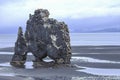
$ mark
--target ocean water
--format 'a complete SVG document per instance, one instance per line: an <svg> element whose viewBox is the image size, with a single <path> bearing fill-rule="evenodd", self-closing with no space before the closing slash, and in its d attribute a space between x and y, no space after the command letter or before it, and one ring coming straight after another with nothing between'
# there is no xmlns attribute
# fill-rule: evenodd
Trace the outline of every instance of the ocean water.
<svg viewBox="0 0 120 80"><path fill-rule="evenodd" d="M71 60L71 61L76 63L76 62L80 64L84 63L85 64L93 64L104 65L104 67L101 66L97 67L96 65L89 67L91 66L86 67L85 65L83 66L76 65L81 68L79 70L79 68L75 70L78 74L79 71L80 73L83 72L89 74L97 75L104 76L109 76L109 79L104 78L102 79L98 79L101 80L119 80L120 78L120 68L117 68L115 67L120 65L120 61L115 62L117 61L115 61L110 59L111 60L108 60L108 56L103 55L104 57L104 59L97 59L97 57L95 58L87 56L81 57L83 56L76 56L78 57L73 56ZM74 46L85 46L90 45L94 46L103 45L116 45L120 46L120 33L71 33L70 35L71 41L71 45ZM0 48L9 47L13 47L17 38L17 35L15 34L0 34ZM7 63L0 63L0 66L4 66L3 68L1 67L0 70L4 71L0 73L0 76L15 76L16 72L15 74L13 71L8 74L8 70L6 70L7 68L4 69L4 67L7 67L11 69L12 68L10 64L8 63L10 62L5 62ZM30 62L26 62L26 69L33 69L32 63ZM0 52L0 54L15 54L12 52ZM71 79L74 80L80 80L80 78L73 78L75 79ZM110 67L109 65L109 69L107 64L111 65ZM78 53L72 53L75 54L80 54ZM117 75L119 77L116 77ZM94 79L89 79L92 80ZM117 54L116 56L118 56ZM107 61L106 59L107 57ZM113 77L114 75L115 77ZM88 80L87 78L86 80ZM112 66L113 65L115 66ZM111 79L112 78L114 79Z"/></svg>
<svg viewBox="0 0 120 80"><path fill-rule="evenodd" d="M17 35L15 34L0 34L0 48L11 47L13 47L15 44L16 38L17 40Z"/></svg>
<svg viewBox="0 0 120 80"><path fill-rule="evenodd" d="M94 46L99 45L120 45L120 33L75 33L71 34L71 44L76 46L85 45L96 45Z"/></svg>
<svg viewBox="0 0 120 80"><path fill-rule="evenodd" d="M86 45L84 46L89 45L94 45L92 46L101 45L120 45L120 33L71 33L70 35L71 41L71 45L74 46L83 46ZM0 34L0 48L9 47L13 47L15 43L17 36L16 34Z"/></svg>

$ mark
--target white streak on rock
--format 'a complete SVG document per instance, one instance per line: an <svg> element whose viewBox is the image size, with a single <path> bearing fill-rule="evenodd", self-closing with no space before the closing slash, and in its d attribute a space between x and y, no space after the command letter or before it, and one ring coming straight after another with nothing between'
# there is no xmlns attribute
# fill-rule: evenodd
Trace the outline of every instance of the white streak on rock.
<svg viewBox="0 0 120 80"><path fill-rule="evenodd" d="M49 36L51 37L53 46L57 48L57 49L61 48L56 45L56 41L57 39L55 35L53 35Z"/></svg>
<svg viewBox="0 0 120 80"><path fill-rule="evenodd" d="M46 22L43 26L45 27L43 28L51 28L51 25L50 24L46 24Z"/></svg>
<svg viewBox="0 0 120 80"><path fill-rule="evenodd" d="M53 41L56 41L57 39L55 35L52 35L50 36Z"/></svg>
<svg viewBox="0 0 120 80"><path fill-rule="evenodd" d="M40 13L41 17L45 17L47 15L43 12Z"/></svg>

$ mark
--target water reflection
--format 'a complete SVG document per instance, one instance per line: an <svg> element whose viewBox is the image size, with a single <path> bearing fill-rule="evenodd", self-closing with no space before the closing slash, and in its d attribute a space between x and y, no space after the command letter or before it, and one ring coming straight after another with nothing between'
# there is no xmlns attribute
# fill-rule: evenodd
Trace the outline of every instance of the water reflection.
<svg viewBox="0 0 120 80"><path fill-rule="evenodd" d="M20 67L22 68L31 69L35 68L31 65L33 65L33 62L26 62L24 67ZM9 62L5 63L1 63L0 66L7 67L12 67Z"/></svg>

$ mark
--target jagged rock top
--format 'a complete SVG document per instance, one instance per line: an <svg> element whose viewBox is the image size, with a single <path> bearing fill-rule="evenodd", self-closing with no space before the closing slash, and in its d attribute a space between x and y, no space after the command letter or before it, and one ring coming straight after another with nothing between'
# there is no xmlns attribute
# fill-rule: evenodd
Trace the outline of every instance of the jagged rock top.
<svg viewBox="0 0 120 80"><path fill-rule="evenodd" d="M64 64L70 63L71 55L71 51L70 40L69 31L67 25L63 22L58 22L56 19L50 18L49 17L50 14L48 10L44 9L39 9L35 10L33 15L30 14L29 17L29 21L28 19L25 33L25 37L23 41L18 41L18 39L16 43L19 43L24 42L26 46L25 47L27 48L23 49L22 48L22 47L21 48L19 52L17 49L17 48L24 45L22 44L21 44L17 46L17 45L15 46L16 50L15 51L15 55L17 55L17 56L17 59L14 55L12 61L14 62L14 57L15 59L16 61L19 56L20 57L19 59L20 62L20 59L25 62L24 58L22 58L27 56L26 55L28 52L30 52L34 55L35 59L34 62L42 62L44 58L48 56L49 57L54 60L55 63L66 63ZM20 52L21 52L21 54L23 56L18 55L16 54ZM22 54L24 54L25 52L25 55L23 55ZM18 30L21 31L21 30L22 29ZM20 36L19 34L18 37ZM28 50L25 50L26 49ZM36 66L36 63L35 64Z"/></svg>
<svg viewBox="0 0 120 80"><path fill-rule="evenodd" d="M47 20L50 14L48 10L44 9L38 9L34 11L34 15L29 14L29 20L33 19L35 22L41 19L42 21L42 18L45 22L46 18Z"/></svg>

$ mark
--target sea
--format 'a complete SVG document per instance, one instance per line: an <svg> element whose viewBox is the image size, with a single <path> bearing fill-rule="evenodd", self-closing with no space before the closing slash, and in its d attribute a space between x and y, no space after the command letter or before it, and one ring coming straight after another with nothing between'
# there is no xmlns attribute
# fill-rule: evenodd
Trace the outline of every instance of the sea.
<svg viewBox="0 0 120 80"><path fill-rule="evenodd" d="M81 72L79 73L83 72L89 74L91 74L103 76L109 76L108 79L104 78L106 79L89 79L91 80L120 80L120 70L119 65L120 67L120 61L115 61L110 59L110 61L108 58L110 54L105 55L103 54L99 55L104 57L104 59L94 58L94 56L80 56L74 57L73 55L72 60L75 61L75 60L79 62L82 61L84 61L80 63L83 64L87 64L91 65L94 64L93 68L92 66L85 67L87 66L83 66L80 65L80 70L76 70L76 72ZM71 45L72 46L120 46L120 33L70 33ZM14 47L17 37L17 34L0 34L0 48L10 47ZM31 66L32 63L26 62L26 68L30 69L34 67ZM11 67L9 63L9 62L5 63L0 63L0 66L6 66ZM15 53L11 52L0 52L0 54L12 54L12 55ZM7 73L0 73L0 75L9 76L7 75L11 76ZM114 57L115 56L120 56L119 53L117 54L113 54L113 59ZM100 54L96 53L97 54L93 53L95 54L89 54L91 55L95 55ZM17 74L12 72L11 71L12 76L15 76L12 74ZM75 80L82 80L80 79L72 79ZM96 65L101 65L97 67L96 66ZM79 67L78 64L77 66ZM81 67L83 68L82 70ZM84 79L87 80L88 80L88 79ZM74 52L73 54L75 54ZM78 52L77 54L79 54ZM109 65L109 69L108 67ZM117 67L119 68L116 68ZM116 77L117 76L119 77Z"/></svg>
<svg viewBox="0 0 120 80"><path fill-rule="evenodd" d="M118 45L119 47L120 43L120 33L70 33L70 37L71 41L69 42L71 42L71 46L91 46L92 44L92 46L107 45ZM0 48L11 47L13 47L15 44L15 42L17 38L17 34L0 34Z"/></svg>

